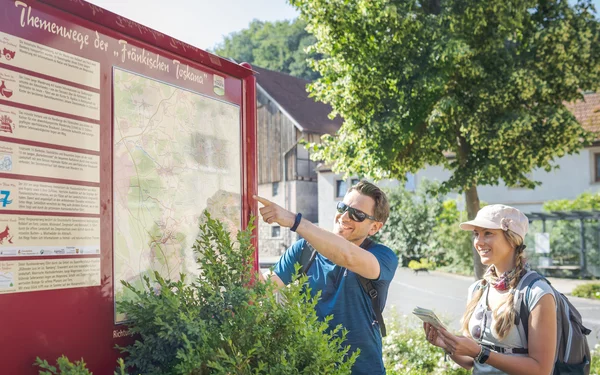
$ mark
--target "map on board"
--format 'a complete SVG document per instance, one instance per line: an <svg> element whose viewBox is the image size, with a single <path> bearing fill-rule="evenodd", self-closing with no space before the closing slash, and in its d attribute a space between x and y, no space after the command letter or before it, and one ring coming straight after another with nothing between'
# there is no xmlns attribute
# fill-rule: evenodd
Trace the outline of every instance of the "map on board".
<svg viewBox="0 0 600 375"><path fill-rule="evenodd" d="M142 276L151 276L157 271L165 278L177 280L180 273L198 275L198 269L192 248L198 233L199 221L205 209L214 217L223 220L234 233L241 225L240 107L219 101L145 77L114 68L113 171L114 220L114 274L115 302L131 296L130 291L123 287L119 280L125 280L137 287L143 286ZM123 322L124 317L115 314L115 323Z"/></svg>

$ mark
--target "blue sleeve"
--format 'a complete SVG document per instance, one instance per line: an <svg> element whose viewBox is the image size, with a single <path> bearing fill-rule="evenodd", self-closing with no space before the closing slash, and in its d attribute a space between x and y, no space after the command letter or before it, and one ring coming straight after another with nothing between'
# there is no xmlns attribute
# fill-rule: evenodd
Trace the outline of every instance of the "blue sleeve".
<svg viewBox="0 0 600 375"><path fill-rule="evenodd" d="M379 263L380 267L380 274L376 281L391 281L393 278L398 267L398 258L394 252L389 248L381 244L377 244L368 249L377 259Z"/></svg>
<svg viewBox="0 0 600 375"><path fill-rule="evenodd" d="M300 261L302 249L306 241L303 239L301 239L288 248L276 264L274 268L274 271L284 284L289 284L295 274L295 264Z"/></svg>

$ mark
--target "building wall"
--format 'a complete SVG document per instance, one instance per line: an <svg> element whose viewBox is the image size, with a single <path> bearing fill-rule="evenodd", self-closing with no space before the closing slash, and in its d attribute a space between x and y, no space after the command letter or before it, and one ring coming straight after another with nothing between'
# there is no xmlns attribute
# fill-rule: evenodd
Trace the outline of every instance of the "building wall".
<svg viewBox="0 0 600 375"><path fill-rule="evenodd" d="M291 165L295 165L295 154L290 152L296 143L296 128L294 124L287 116L282 113L277 105L266 96L265 96L260 89L257 92L257 143L258 167L258 183L263 184L282 180L284 168L282 161L285 153L286 158Z"/></svg>
<svg viewBox="0 0 600 375"><path fill-rule="evenodd" d="M488 203L501 203L517 207L526 213L541 211L543 203L550 200L565 199L573 199L585 191L596 192L600 189L600 183L595 182L594 164L594 153L600 153L600 147L583 149L579 154L564 156L558 160L559 168L548 172L541 170L534 170L531 174L533 180L540 181L542 184L534 189L510 188L502 183L497 186L484 186L478 187L479 199ZM429 167L417 173L416 178L417 186L422 179L445 181L451 174L440 167ZM457 193L449 194L449 198L457 198ZM461 196L458 202L465 200Z"/></svg>
<svg viewBox="0 0 600 375"><path fill-rule="evenodd" d="M489 204L501 203L517 207L525 213L541 211L543 203L549 200L566 199L573 199L585 191L596 192L600 191L600 183L595 181L595 153L600 153L600 146L582 150L579 154L566 156L558 160L559 169L548 172L541 170L532 171L532 178L543 184L532 190L520 188L508 188L503 184L496 186L484 186L478 187L479 198ZM335 216L335 206L334 202L340 199L335 197L336 181L342 179L341 175L326 171L321 171L318 178L319 224L322 228L330 230L333 228L333 220ZM407 188L414 188L425 179L429 180L446 181L450 175L448 171L436 166L423 169L415 175L413 187L409 181ZM459 208L464 207L464 198L456 193L450 193L447 198L458 199ZM398 186L398 182L386 181L377 184L382 187Z"/></svg>

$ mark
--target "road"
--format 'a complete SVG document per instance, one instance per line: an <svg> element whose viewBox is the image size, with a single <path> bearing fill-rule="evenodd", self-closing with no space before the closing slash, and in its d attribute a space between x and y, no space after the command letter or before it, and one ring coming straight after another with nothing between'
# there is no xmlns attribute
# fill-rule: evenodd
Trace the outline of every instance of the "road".
<svg viewBox="0 0 600 375"><path fill-rule="evenodd" d="M473 282L472 278L436 272L414 274L411 270L404 268L399 268L389 290L386 310L386 314L389 313L388 307L395 306L399 314L410 315L414 307L418 306L434 310L444 321L449 323L450 328L458 330L460 325L460 320L466 305L467 292L469 285ZM593 331L588 337L590 348L599 342L600 324L600 301L591 300L568 296L569 299L582 315L585 326ZM557 279L551 279L552 284L562 293L570 293L574 285L582 282Z"/></svg>

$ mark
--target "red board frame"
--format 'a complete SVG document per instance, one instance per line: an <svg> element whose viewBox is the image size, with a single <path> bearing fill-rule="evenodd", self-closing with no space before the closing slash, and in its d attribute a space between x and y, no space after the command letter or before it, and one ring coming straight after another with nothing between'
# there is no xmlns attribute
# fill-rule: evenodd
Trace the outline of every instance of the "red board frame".
<svg viewBox="0 0 600 375"><path fill-rule="evenodd" d="M100 88L95 90L88 87L91 92L97 92L100 97L100 119L94 122L100 127L100 194L101 251L99 255L86 255L77 257L99 257L101 264L101 286L26 292L0 295L0 372L4 374L36 374L38 370L31 365L37 356L51 361L64 354L73 360L83 358L95 374L112 374L119 354L114 345L127 345L129 338L122 335L125 327L113 325L114 313L113 281L112 134L112 68L116 66L232 103L241 107L242 227L247 227L252 212L257 212L257 205L251 196L257 193L256 162L256 81L250 66L246 64L239 65L194 47L81 0L0 0L0 32L8 34L91 60L100 63ZM191 82L182 81L173 76L159 73L146 66L129 61L123 61L93 45L97 35L110 45L118 45L119 40L170 61L175 59L197 71L225 76L225 96L217 97L208 84L200 88ZM38 17L89 35L89 44L82 48L77 43L27 24L28 17ZM0 68L19 73L25 73L59 83L77 85L15 66L5 64L0 59ZM0 97L0 104L22 109L31 109L27 105L11 102ZM255 269L259 269L257 251L253 260ZM22 26L23 8L32 10L24 15L25 25ZM39 112L53 114L51 109L35 109ZM0 135L0 140L11 142L15 141ZM44 256L36 256L35 260L52 259ZM4 174L0 173L0 178L16 178ZM257 248L256 232L252 243ZM62 149L78 149L76 145ZM28 144L25 139L20 144Z"/></svg>

